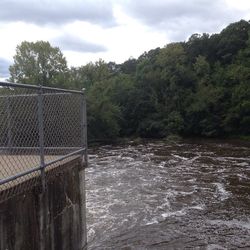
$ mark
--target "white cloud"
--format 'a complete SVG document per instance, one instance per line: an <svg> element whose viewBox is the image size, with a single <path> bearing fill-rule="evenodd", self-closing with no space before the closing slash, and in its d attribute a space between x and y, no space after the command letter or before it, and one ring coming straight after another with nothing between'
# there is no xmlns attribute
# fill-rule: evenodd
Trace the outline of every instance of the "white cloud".
<svg viewBox="0 0 250 250"><path fill-rule="evenodd" d="M234 22L246 17L246 13L249 13L250 2L248 1L240 0L241 2L229 0L193 0L189 1L177 0L154 0L140 1L127 0L123 7L123 9L133 17L141 22L141 23L161 32L165 32L170 39L174 41L185 40L193 33L212 33L217 32L230 23ZM239 5L244 3L244 7L236 7L239 3Z"/></svg>
<svg viewBox="0 0 250 250"><path fill-rule="evenodd" d="M113 16L111 5L111 1L107 0L106 1L98 0L93 1L89 0L22 0L2 0L0 3L0 19L3 21L12 22L19 21L41 25L48 24L54 24L59 25L78 20L87 21L98 24L105 27L106 26L114 25L115 23Z"/></svg>
<svg viewBox="0 0 250 250"><path fill-rule="evenodd" d="M172 41L183 41L194 33L201 33L205 32L212 33L218 32L231 22L238 21L243 18L250 19L250 0L213 0L191 0L187 1L177 0L139 0L135 1L129 0L63 0L0 0L0 34L1 40L0 57L10 61L14 55L16 46L25 40L30 41L44 40L49 41L52 45L60 47L68 60L68 65L79 66L101 58L107 61L113 61L120 63L131 57L137 57L145 51L163 46Z"/></svg>
<svg viewBox="0 0 250 250"><path fill-rule="evenodd" d="M241 11L242 15L242 19L243 18L248 20L250 17L250 1L248 0L225 0L228 6L234 10L237 11Z"/></svg>
<svg viewBox="0 0 250 250"><path fill-rule="evenodd" d="M74 35L71 35L65 34L63 35L62 35L53 40L52 43L53 44L63 50L75 51L76 52L81 52L85 53L86 52L95 53L102 52L107 50L105 46L95 43L90 42L83 39L78 36Z"/></svg>
<svg viewBox="0 0 250 250"><path fill-rule="evenodd" d="M10 61L9 61L4 58L1 58L0 56L0 79L2 79L6 77L8 77L8 70L10 63Z"/></svg>

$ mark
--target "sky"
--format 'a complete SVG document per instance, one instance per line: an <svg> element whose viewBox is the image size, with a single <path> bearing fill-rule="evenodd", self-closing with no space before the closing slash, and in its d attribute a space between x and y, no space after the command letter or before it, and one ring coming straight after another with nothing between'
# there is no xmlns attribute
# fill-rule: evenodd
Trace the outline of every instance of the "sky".
<svg viewBox="0 0 250 250"><path fill-rule="evenodd" d="M49 41L52 46L59 47L65 56L69 66L79 66L102 59L108 62L110 61L121 63L132 57L136 58L146 51L159 47L163 47L170 42L185 41L194 33L218 33L229 24L243 19L250 20L250 0L127 0L0 0L0 79L8 77L8 67L13 63L16 47L23 41L36 41L40 40Z"/></svg>

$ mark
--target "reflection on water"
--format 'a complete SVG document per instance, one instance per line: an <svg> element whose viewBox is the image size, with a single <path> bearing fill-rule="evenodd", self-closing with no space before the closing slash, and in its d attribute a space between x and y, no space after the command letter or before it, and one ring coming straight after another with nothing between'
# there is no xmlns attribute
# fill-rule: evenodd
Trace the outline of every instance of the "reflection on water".
<svg viewBox="0 0 250 250"><path fill-rule="evenodd" d="M244 145L221 142L199 142L186 141L176 144L169 144L161 142L147 142L137 145L132 142L128 145L106 146L90 149L90 167L86 170L87 186L87 216L89 249L181 249L185 247L193 249L230 249L241 248L250 249L250 148Z"/></svg>

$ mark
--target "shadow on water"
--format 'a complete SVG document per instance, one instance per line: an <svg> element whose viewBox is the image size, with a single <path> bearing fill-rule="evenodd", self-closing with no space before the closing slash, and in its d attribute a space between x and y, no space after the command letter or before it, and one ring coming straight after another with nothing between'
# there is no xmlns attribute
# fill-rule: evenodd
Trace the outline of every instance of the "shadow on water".
<svg viewBox="0 0 250 250"><path fill-rule="evenodd" d="M244 144L228 142L212 141L194 141L185 141L175 144L161 142L157 141L138 144L131 143L126 145L104 146L90 150L90 166L87 170L87 216L89 249L181 249L185 248L198 249L250 249L250 147Z"/></svg>

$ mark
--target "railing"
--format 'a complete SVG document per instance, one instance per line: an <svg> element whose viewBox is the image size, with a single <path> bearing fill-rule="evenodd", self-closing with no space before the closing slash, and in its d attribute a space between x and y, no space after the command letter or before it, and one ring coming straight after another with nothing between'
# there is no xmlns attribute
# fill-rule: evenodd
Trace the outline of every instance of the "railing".
<svg viewBox="0 0 250 250"><path fill-rule="evenodd" d="M59 166L68 161L73 160L79 156L85 159L87 165L87 135L86 112L86 101L84 91L79 91L12 83L0 82L0 192L20 186L25 182L30 187L36 185L40 180L44 189L45 187L48 170Z"/></svg>

